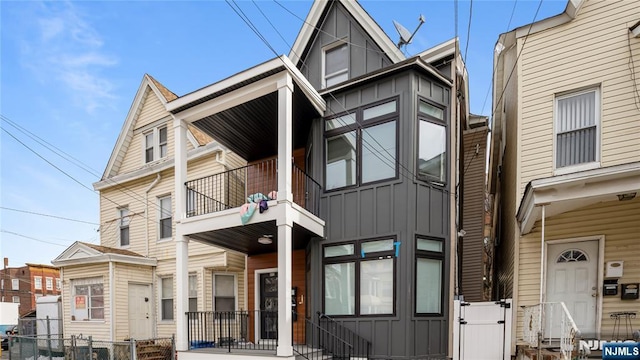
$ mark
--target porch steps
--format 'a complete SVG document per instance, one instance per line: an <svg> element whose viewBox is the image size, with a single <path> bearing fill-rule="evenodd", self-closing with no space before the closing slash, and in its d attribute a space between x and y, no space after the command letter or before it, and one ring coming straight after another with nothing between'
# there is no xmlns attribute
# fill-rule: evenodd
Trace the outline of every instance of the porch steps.
<svg viewBox="0 0 640 360"><path fill-rule="evenodd" d="M541 349L540 353L541 357L538 359L538 349L532 348L524 348L523 351L526 358L531 360L561 360L562 358L560 352L552 349L547 349L545 348Z"/></svg>

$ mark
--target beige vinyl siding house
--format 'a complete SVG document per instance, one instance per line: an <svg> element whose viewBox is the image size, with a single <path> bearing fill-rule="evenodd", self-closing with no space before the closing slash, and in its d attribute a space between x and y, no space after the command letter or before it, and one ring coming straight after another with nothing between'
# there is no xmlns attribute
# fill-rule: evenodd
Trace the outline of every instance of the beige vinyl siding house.
<svg viewBox="0 0 640 360"><path fill-rule="evenodd" d="M164 106L177 97L154 79L145 75L123 127L102 180L93 185L100 193L100 246L77 242L53 261L64 268L64 281L65 335L91 334L95 340L121 341L130 338L170 337L176 333L176 318L185 315L176 313L176 242L176 220L173 119ZM236 310L246 309L245 282L245 257L214 246L192 241L188 251L189 261L188 271L193 277L190 295L197 311L215 311L214 276L218 274L232 275L235 280ZM186 147L190 181L245 165L241 158L222 147L207 135L189 125ZM73 283L81 278L103 277L105 319L98 321L73 321L74 297ZM147 141L147 134L152 134L153 141Z"/></svg>
<svg viewBox="0 0 640 360"><path fill-rule="evenodd" d="M501 297L512 297L517 314L513 328L512 355L516 354L516 344L524 345L524 307L535 306L541 302L563 301L585 340L599 348L596 341L629 338L630 334L614 334L612 312L640 312L638 300L622 300L619 285L617 295L603 295L603 281L617 281L617 285L640 282L640 274L637 270L640 248L635 240L640 229L640 151L640 113L636 80L640 69L640 41L629 29L640 20L640 10L633 1L570 0L564 13L502 34L496 43L494 106L496 110L493 120L489 186L499 208L497 244L496 292ZM623 262L623 275L608 275L606 269L608 262ZM578 283L563 283L565 274L575 275L585 287L579 289ZM578 266L585 270L579 273Z"/></svg>

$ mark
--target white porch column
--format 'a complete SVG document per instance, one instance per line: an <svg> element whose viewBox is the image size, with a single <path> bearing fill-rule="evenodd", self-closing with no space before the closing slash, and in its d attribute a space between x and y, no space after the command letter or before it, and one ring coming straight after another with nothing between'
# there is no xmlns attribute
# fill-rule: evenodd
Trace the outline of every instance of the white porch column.
<svg viewBox="0 0 640 360"><path fill-rule="evenodd" d="M176 253L175 294L176 310L176 351L188 351L187 322L185 313L188 311L188 237L182 235L181 221L186 217L186 193L185 184L187 177L187 125L180 119L174 117L175 160L174 207Z"/></svg>
<svg viewBox="0 0 640 360"><path fill-rule="evenodd" d="M292 226L291 203L293 198L291 185L292 171L292 98L293 86L291 77L287 72L278 83L278 163L277 167L278 173L278 205L285 208L284 219L279 219L277 224L278 258L278 337L277 356L288 357L293 356L292 339L292 316L291 309L292 275Z"/></svg>

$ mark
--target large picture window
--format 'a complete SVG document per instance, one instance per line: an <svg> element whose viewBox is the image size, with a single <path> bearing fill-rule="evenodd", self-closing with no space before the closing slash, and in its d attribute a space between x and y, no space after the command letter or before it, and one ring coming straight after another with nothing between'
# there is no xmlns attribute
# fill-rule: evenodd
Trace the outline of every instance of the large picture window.
<svg viewBox="0 0 640 360"><path fill-rule="evenodd" d="M598 132L600 112L598 89L590 89L556 97L556 122L555 126L556 146L556 169L594 162L598 160L599 147L598 140Z"/></svg>
<svg viewBox="0 0 640 360"><path fill-rule="evenodd" d="M442 315L444 267L444 257L443 240L424 237L416 237L416 244L415 293L415 313L418 315Z"/></svg>
<svg viewBox="0 0 640 360"><path fill-rule="evenodd" d="M418 155L417 174L420 179L442 183L446 181L446 162L447 137L445 113L443 109L421 98L418 103L418 130L419 134L418 143Z"/></svg>
<svg viewBox="0 0 640 360"><path fill-rule="evenodd" d="M324 246L324 260L324 313L331 316L372 315L395 315L395 239L380 239L378 240L366 240L345 244Z"/></svg>
<svg viewBox="0 0 640 360"><path fill-rule="evenodd" d="M348 113L326 119L325 124L326 150L326 162L325 183L326 189L330 190L374 182L397 177L397 135L398 99L394 99L373 105L356 109Z"/></svg>

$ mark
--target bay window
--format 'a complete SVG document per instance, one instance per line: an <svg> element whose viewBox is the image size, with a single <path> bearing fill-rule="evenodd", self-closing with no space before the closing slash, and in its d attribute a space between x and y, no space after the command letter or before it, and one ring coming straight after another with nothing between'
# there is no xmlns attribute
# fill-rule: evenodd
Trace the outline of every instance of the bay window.
<svg viewBox="0 0 640 360"><path fill-rule="evenodd" d="M374 315L395 315L395 239L381 239L379 240L365 240L352 243L335 245L328 245L324 247L324 313L331 316Z"/></svg>
<svg viewBox="0 0 640 360"><path fill-rule="evenodd" d="M418 131L419 135L418 142L418 153L417 176L419 179L441 183L446 182L446 159L447 137L445 110L421 98L418 103Z"/></svg>
<svg viewBox="0 0 640 360"><path fill-rule="evenodd" d="M326 151L325 184L327 190L337 189L369 183L397 177L397 135L398 99L392 99L370 106L360 108L353 110L349 113L326 119L325 124Z"/></svg>
<svg viewBox="0 0 640 360"><path fill-rule="evenodd" d="M444 267L444 260L443 243L442 239L438 239L423 237L416 237L415 294L415 313L418 315L442 315Z"/></svg>

